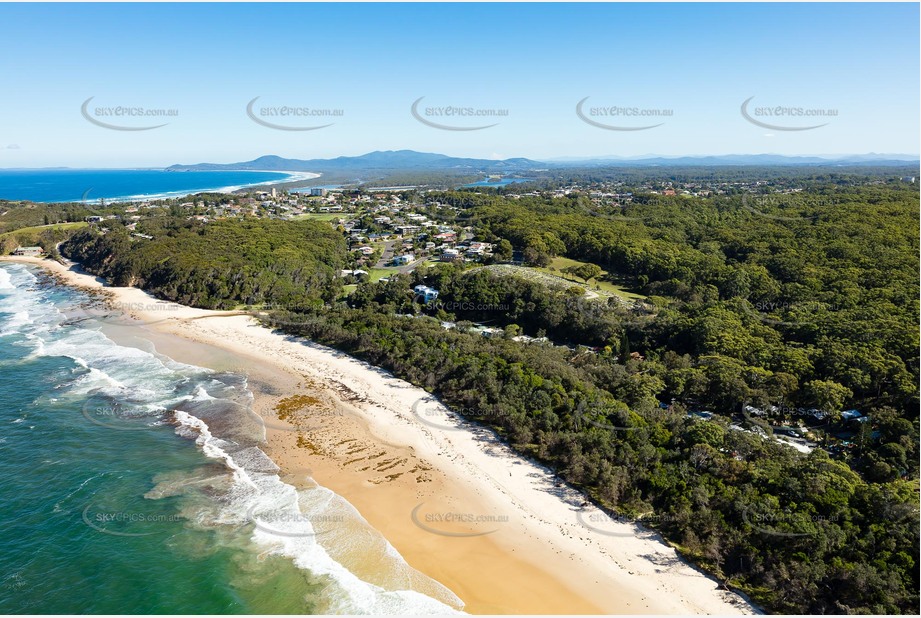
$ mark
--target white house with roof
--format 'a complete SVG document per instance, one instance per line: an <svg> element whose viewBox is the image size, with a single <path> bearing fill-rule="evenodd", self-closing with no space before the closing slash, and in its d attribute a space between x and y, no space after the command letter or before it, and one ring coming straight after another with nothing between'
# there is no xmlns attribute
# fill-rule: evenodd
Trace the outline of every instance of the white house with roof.
<svg viewBox="0 0 921 618"><path fill-rule="evenodd" d="M421 228L417 225L399 225L394 228L403 236L413 235L419 232Z"/></svg>
<svg viewBox="0 0 921 618"><path fill-rule="evenodd" d="M453 261L461 258L459 250L447 248L443 251L441 255L441 261Z"/></svg>
<svg viewBox="0 0 921 618"><path fill-rule="evenodd" d="M438 298L439 291L430 287L421 284L414 287L414 292L418 298L421 298L426 304Z"/></svg>
<svg viewBox="0 0 921 618"><path fill-rule="evenodd" d="M415 258L414 254L410 253L394 256L393 263L397 265L405 265L411 263Z"/></svg>

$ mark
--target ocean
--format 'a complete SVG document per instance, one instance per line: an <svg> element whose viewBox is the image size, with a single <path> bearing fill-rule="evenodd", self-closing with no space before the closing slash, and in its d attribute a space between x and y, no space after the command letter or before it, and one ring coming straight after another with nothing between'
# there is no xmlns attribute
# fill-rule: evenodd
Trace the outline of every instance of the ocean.
<svg viewBox="0 0 921 618"><path fill-rule="evenodd" d="M46 203L59 202L83 202L94 204L101 200L135 200L177 197L199 192L221 190L228 191L248 186L314 177L312 174L259 171L168 171L160 169L47 169L27 170L0 169L0 200L27 200Z"/></svg>
<svg viewBox="0 0 921 618"><path fill-rule="evenodd" d="M297 488L280 480L277 467L262 451L266 427L252 409L253 396L245 375L175 362L157 351L140 330L136 346L114 338L86 293L59 285L32 265L1 263L0 268L0 528L0 613L13 614L272 614L451 613L462 604L449 590L410 567L346 500L307 478Z"/></svg>

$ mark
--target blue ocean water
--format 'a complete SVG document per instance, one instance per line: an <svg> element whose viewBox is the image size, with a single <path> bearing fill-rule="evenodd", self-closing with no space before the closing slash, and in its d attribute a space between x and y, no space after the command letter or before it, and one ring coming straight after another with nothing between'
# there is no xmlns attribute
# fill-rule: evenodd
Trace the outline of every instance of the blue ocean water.
<svg viewBox="0 0 921 618"><path fill-rule="evenodd" d="M106 335L102 323L83 309L92 301L84 293L58 285L30 266L3 262L0 271L0 613L122 614L143 613L209 614L446 613L461 603L450 591L412 569L345 499L312 482L295 487L280 480L277 467L262 451L265 427L251 409L252 395L245 376L178 363L150 349L118 344Z"/></svg>
<svg viewBox="0 0 921 618"><path fill-rule="evenodd" d="M526 178L503 178L496 181L491 181L487 179L464 185L462 187L501 187L516 183L530 182L534 179Z"/></svg>
<svg viewBox="0 0 921 618"><path fill-rule="evenodd" d="M0 170L0 199L11 200L28 200L36 202L79 202L96 203L100 199L147 199L180 196L208 190L228 190L245 186L284 181L292 176L282 172L252 171L168 171L160 169L119 169L113 170L40 169L36 170Z"/></svg>

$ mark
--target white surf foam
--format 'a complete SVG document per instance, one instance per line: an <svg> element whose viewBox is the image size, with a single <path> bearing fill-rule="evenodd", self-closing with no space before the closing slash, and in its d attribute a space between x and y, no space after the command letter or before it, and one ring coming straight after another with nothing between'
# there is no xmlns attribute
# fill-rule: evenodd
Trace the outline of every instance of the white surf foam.
<svg viewBox="0 0 921 618"><path fill-rule="evenodd" d="M206 423L182 411L176 411L177 433L189 437L194 436L206 455L223 461L232 472L235 483L217 519L224 523L256 523L251 539L266 551L291 558L296 566L329 583L324 590L322 612L328 614L454 614L464 603L446 588L412 569L383 537L372 528L347 501L322 486L301 491L281 481L275 471L260 472L241 465L241 461L264 464L268 459L259 449L249 448L230 453L234 446L214 437ZM370 539L381 546L381 555L390 558L383 571L393 573L375 582L364 581L335 558L334 554L347 557L350 552L367 550ZM413 582L427 586L440 600L412 589L399 587ZM331 530L318 531L313 523L324 520L332 522Z"/></svg>
<svg viewBox="0 0 921 618"><path fill-rule="evenodd" d="M228 469L226 494L209 499L214 515L209 518L199 514L198 521L209 520L209 525L251 525L250 517L272 518L269 524L254 529L251 538L263 551L284 556L325 585L323 612L328 613L448 614L464 604L446 588L411 568L382 536L370 527L347 501L323 487L300 490L281 481L278 468L257 445L260 436L248 437L249 426L227 417L241 416L253 424L252 414L245 414L253 398L243 379L176 362L152 352L116 344L93 327L93 320L67 325L65 315L49 300L56 289L35 286L37 279L19 264L1 268L9 277L9 286L0 290L0 313L16 315L25 311L31 323L19 316L20 339L35 347L29 357L65 357L73 360L73 379L63 385L56 397L87 401L89 397L100 397L126 416L160 414L179 405L189 410L175 410L176 432L194 440L208 457L223 464ZM379 549L380 567L366 572L356 566L356 556L371 545ZM332 529L317 537L313 518L332 514L343 517ZM207 422L190 411L205 415Z"/></svg>
<svg viewBox="0 0 921 618"><path fill-rule="evenodd" d="M20 327L34 323L27 311L16 311L12 316L5 320L2 328L0 328L0 336L4 336L21 332Z"/></svg>

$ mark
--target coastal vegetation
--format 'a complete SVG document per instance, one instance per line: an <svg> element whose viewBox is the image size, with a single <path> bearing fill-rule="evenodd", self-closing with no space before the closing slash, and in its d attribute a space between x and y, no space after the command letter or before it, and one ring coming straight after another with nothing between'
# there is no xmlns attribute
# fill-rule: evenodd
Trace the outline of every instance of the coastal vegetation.
<svg viewBox="0 0 921 618"><path fill-rule="evenodd" d="M282 307L265 318L269 325L346 351L430 391L467 418L491 426L518 452L539 460L611 512L654 527L687 556L770 611L785 613L914 613L918 605L918 191L912 185L820 177L803 182L806 189L779 194L729 194L701 197L635 192L629 202L601 204L585 196L505 195L493 190L432 193L427 198L452 207L476 236L538 268L559 267L561 286L487 267L448 264L360 284L344 298L338 269L351 267L343 236L321 221L242 219L201 223L169 214L139 222L136 237L118 225L80 231L62 246L63 252L114 283L139 285L164 298L211 309L270 303ZM757 417L738 419L747 406L777 416L771 420L803 425L799 410L812 409L824 419L801 427L818 445L806 454L770 438L773 424ZM437 301L424 303L412 291L420 283L439 290ZM628 296L593 291L599 280L632 293ZM842 411L856 408L864 422L843 416Z"/></svg>
<svg viewBox="0 0 921 618"><path fill-rule="evenodd" d="M86 216L101 214L98 209L90 208L80 203L58 204L45 204L26 202L8 202L0 201L0 233L5 233L23 228L54 224L85 221Z"/></svg>
<svg viewBox="0 0 921 618"><path fill-rule="evenodd" d="M749 432L731 430L727 422L694 420L679 404L663 411L651 395L663 387L660 378L644 373L643 362L613 363L603 357L561 347L524 345L506 338L487 338L463 328L445 330L437 320L389 316L379 304L357 309L337 307L328 310L275 316L268 324L346 351L437 394L445 404L472 420L492 426L517 451L548 465L564 480L586 492L602 506L659 530L686 555L718 576L727 585L743 590L768 610L783 613L908 613L917 605L917 482L900 479L879 483L864 480L844 462L834 460L820 448L807 455ZM905 433L896 414L881 419L880 429L893 439L917 440L917 432Z"/></svg>
<svg viewBox="0 0 921 618"><path fill-rule="evenodd" d="M0 255L6 255L11 253L20 246L40 246L47 254L56 255L56 245L65 240L77 230L88 225L84 222L71 222L29 227L22 227L9 232L0 233Z"/></svg>
<svg viewBox="0 0 921 618"><path fill-rule="evenodd" d="M70 237L76 230L86 225L85 217L98 213L81 204L48 204L0 202L0 255L11 254L18 246L40 246L47 254L56 255L55 246Z"/></svg>
<svg viewBox="0 0 921 618"><path fill-rule="evenodd" d="M105 277L116 285L135 285L162 297L192 306L216 309L233 308L241 304L252 305L276 304L288 307L307 307L333 301L342 285L338 274L345 262L346 250L341 236L326 224L305 220L289 222L269 219L256 219L217 221L209 224L163 215L138 224L136 234L143 234L146 238L131 234L122 226L112 224L106 233L90 229L79 232L62 246L65 255L79 261L90 271Z"/></svg>

